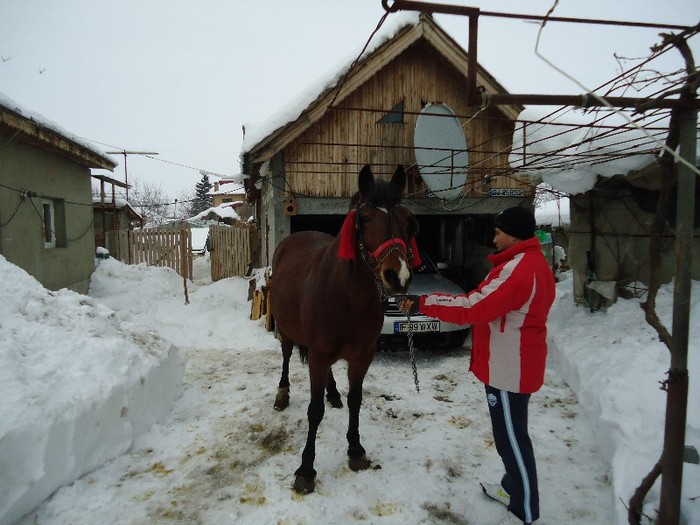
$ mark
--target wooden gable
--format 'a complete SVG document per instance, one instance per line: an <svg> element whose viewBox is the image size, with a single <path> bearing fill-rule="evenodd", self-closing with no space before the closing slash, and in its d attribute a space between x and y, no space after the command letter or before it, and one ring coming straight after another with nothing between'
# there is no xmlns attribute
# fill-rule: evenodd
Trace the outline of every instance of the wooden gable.
<svg viewBox="0 0 700 525"><path fill-rule="evenodd" d="M362 165L370 163L375 174L388 178L399 163L409 170L408 197L420 198L430 195L418 173L413 145L413 136L417 115L427 103L445 103L454 111L463 126L470 155L469 178L462 193L469 196L482 197L490 188L489 180L495 175L507 175L499 179L498 188L521 188L527 194L530 184L512 176L508 167L508 155L511 147L514 122L522 108L510 106L468 106L467 101L467 53L428 16L422 15L418 23L404 28L353 68L336 85L323 93L303 111L299 118L272 133L250 149L246 156L247 166L257 166L282 151L287 189L296 195L320 197L350 197L356 189L356 176ZM502 93L506 91L479 65L476 72L478 85L488 93Z"/></svg>

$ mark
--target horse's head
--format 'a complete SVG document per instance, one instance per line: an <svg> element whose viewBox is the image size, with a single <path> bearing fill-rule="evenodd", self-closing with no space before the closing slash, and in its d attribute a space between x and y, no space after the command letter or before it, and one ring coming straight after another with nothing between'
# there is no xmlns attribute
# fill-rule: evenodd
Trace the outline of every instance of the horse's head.
<svg viewBox="0 0 700 525"><path fill-rule="evenodd" d="M341 259L355 259L358 251L382 285L388 295L406 294L412 275L412 268L421 264L415 240L418 230L417 218L404 206L400 203L406 180L406 175L403 167L398 166L390 181L376 180L367 164L359 173L359 190L351 202L351 210L347 216L341 232L340 248L338 254Z"/></svg>

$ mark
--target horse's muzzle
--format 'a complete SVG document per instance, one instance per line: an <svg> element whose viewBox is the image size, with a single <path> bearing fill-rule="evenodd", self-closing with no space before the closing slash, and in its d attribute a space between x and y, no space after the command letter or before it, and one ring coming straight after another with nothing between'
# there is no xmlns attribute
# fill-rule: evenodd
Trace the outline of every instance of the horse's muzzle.
<svg viewBox="0 0 700 525"><path fill-rule="evenodd" d="M411 281L412 275L405 257L402 256L398 258L398 268L395 268L394 265L387 265L381 268L381 280L386 293L390 295L402 295L407 293Z"/></svg>

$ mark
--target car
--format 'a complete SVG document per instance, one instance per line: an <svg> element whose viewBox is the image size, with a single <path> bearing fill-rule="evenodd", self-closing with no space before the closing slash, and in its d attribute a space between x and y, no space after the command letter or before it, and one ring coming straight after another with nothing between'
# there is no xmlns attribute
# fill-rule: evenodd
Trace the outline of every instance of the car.
<svg viewBox="0 0 700 525"><path fill-rule="evenodd" d="M441 347L459 347L463 346L470 330L470 325L459 325L434 319L421 314L415 314L410 316L411 327L415 346L423 348ZM436 264L425 254L420 252L422 264L414 270L412 280L408 290L408 294L415 295L424 295L437 292L447 293L453 295L464 294L465 290L442 274L440 270L446 267L444 263ZM399 310L396 297L389 297L385 304L384 321L378 343L379 349L390 348L408 348L408 340L407 336L408 326L406 315Z"/></svg>

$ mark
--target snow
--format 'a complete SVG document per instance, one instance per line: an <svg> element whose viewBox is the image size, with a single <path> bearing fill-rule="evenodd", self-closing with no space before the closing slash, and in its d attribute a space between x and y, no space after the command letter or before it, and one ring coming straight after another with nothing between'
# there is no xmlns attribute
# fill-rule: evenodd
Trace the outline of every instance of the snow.
<svg viewBox="0 0 700 525"><path fill-rule="evenodd" d="M107 156L105 152L89 142L82 139L71 133L53 121L36 112L28 110L22 107L11 98L0 91L0 105L18 114L40 126L55 132L73 142L101 157L111 164L118 165L114 160Z"/></svg>
<svg viewBox="0 0 700 525"><path fill-rule="evenodd" d="M24 272L0 257L0 275L6 298L0 306L0 408L0 525L15 523L21 511L39 506L18 523L22 525L175 523L306 524L362 522L372 524L437 523L496 524L504 509L481 494L478 481L497 481L502 467L493 445L482 385L468 373L468 349L445 351L419 350L417 359L420 393L415 391L407 352L380 352L366 375L360 432L374 468L356 474L347 467L345 433L348 412L327 408L317 441L317 492L300 497L291 488L305 438L309 378L296 356L291 364L291 405L284 413L272 409L281 366L280 345L260 320L251 321L247 279L235 277L211 283L206 256L195 259L195 279L187 282L189 303L185 305L183 280L169 269L124 265L113 259L100 260L92 278L89 297L65 291L48 292ZM620 300L604 314L573 305L570 274L563 273L550 321L550 356L545 387L532 396L530 425L538 461L542 514L539 524L606 525L626 523L624 502L659 457L663 429L665 394L658 388L669 366L669 354L645 322L638 300ZM684 464L683 509L685 524L700 523L700 465ZM699 370L700 283L694 282L688 369ZM700 410L690 401L686 442L700 448ZM661 320L670 325L673 285L663 286L657 301ZM176 355L187 358L182 393L166 417L164 411L182 378ZM334 365L340 391L346 394L345 365ZM644 510L651 516L658 504L658 485ZM136 413L140 416L139 436L125 427ZM36 481L53 464L52 485ZM126 395L144 377L143 395ZM691 376L689 400L698 399L698 386ZM24 505L16 506L17 492L23 492ZM83 463L85 475L69 463ZM148 372L161 371L156 382Z"/></svg>
<svg viewBox="0 0 700 525"><path fill-rule="evenodd" d="M392 38L403 28L409 25L414 26L419 22L419 12L398 12L391 15L373 37L366 49L359 48L351 54L339 60L335 66L329 67L325 75L321 75L315 82L299 93L291 100L274 112L268 120L257 122L249 122L244 125L244 138L241 148L241 156L250 150L274 131L294 121L305 111L308 106L327 90L336 86L360 54L363 58L369 55L377 49L384 43Z"/></svg>
<svg viewBox="0 0 700 525"><path fill-rule="evenodd" d="M128 450L136 437L169 413L173 400L181 394L184 361L174 345L164 340L154 332L117 318L113 311L90 298L67 290L52 292L45 290L34 278L0 257L0 280L3 284L3 300L0 304L0 404L2 416L0 423L0 523L12 522L37 505L60 485L67 483Z"/></svg>
<svg viewBox="0 0 700 525"><path fill-rule="evenodd" d="M662 141L641 128L634 128L612 131L608 129L589 126L603 120L604 126L629 126L627 119L620 114L607 115L602 120L599 112L585 114L578 110L571 110L551 116L552 110L546 107L529 107L522 111L516 124L509 162L514 169L530 170L531 179L545 182L560 191L570 194L584 193L593 188L598 176L605 177L624 175L641 169L656 161L656 154L661 152L664 146ZM661 122L653 121L654 126L660 126ZM524 166L525 159L536 159L528 161ZM561 159L576 159L564 162ZM522 122L528 122L527 126L523 126Z"/></svg>
<svg viewBox="0 0 700 525"><path fill-rule="evenodd" d="M206 248L206 242L209 235L209 230L208 226L204 227L191 227L192 248L194 252L198 253L203 252Z"/></svg>
<svg viewBox="0 0 700 525"><path fill-rule="evenodd" d="M201 212L195 216L189 219L189 221L197 221L204 220L211 216L215 216L222 219L240 220L240 215L235 211L235 207L244 204L241 200L235 202L229 202L221 204L215 207L211 207Z"/></svg>

